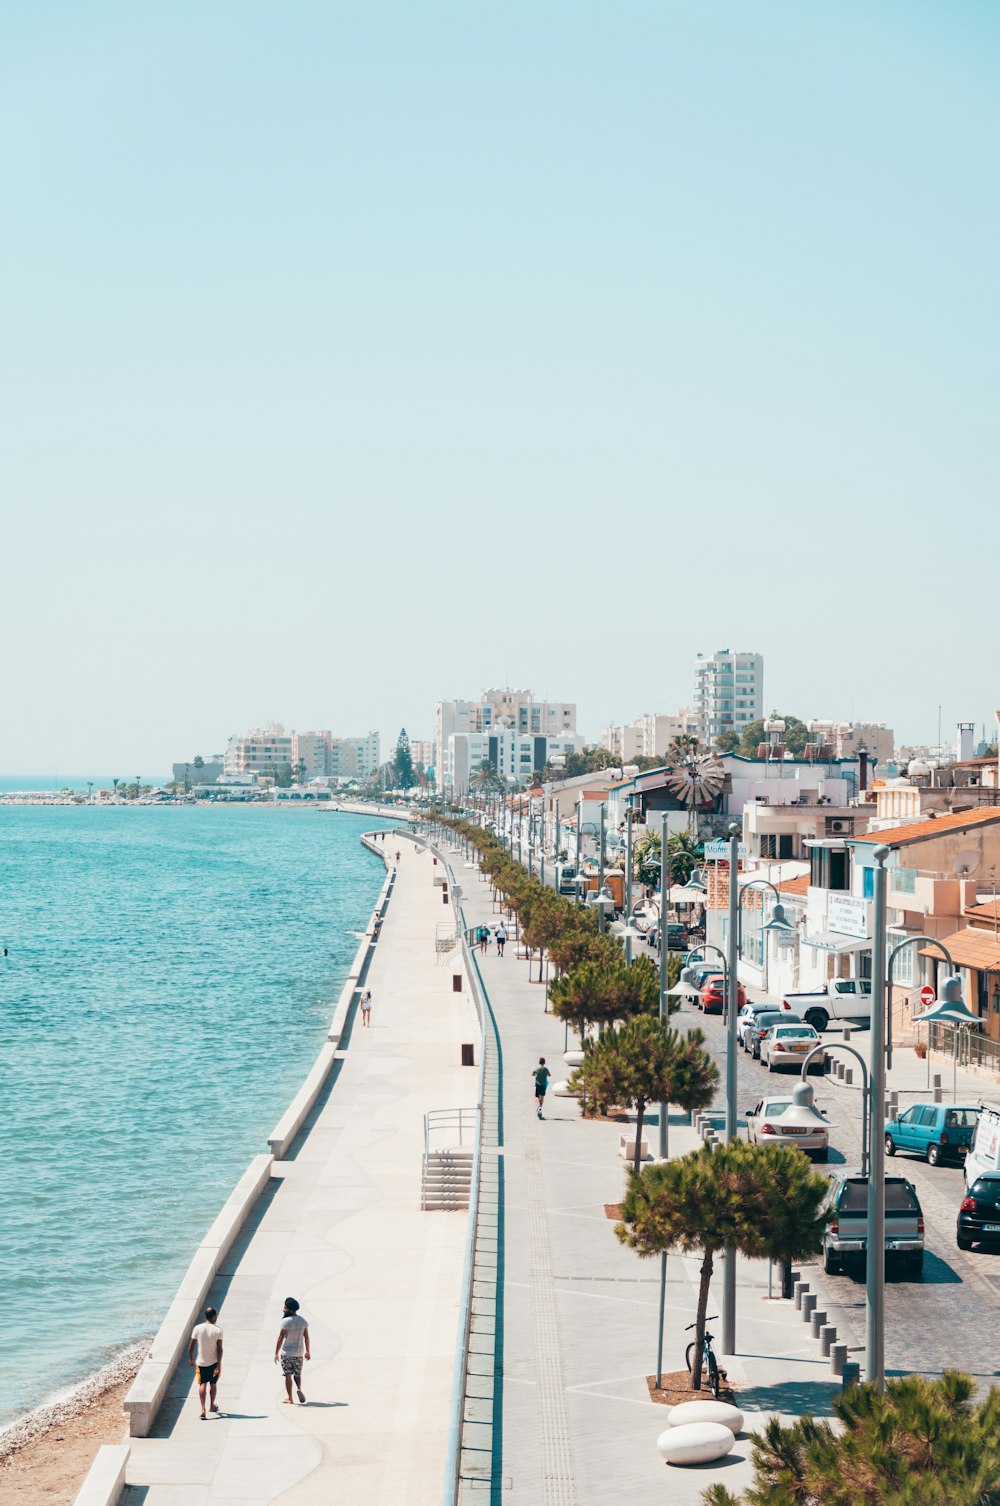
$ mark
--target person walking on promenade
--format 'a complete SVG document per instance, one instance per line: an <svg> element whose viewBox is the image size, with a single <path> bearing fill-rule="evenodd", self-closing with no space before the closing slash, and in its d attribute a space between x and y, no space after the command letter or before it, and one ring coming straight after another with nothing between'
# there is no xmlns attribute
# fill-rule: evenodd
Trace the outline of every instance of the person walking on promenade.
<svg viewBox="0 0 1000 1506"><path fill-rule="evenodd" d="M275 1346L274 1363L278 1363L280 1357L281 1371L285 1381L286 1397L283 1404L292 1404L293 1382L300 1403L305 1405L306 1399L302 1386L302 1363L311 1359L309 1330L307 1320L300 1315L298 1301L290 1297L285 1299L283 1314Z"/></svg>
<svg viewBox="0 0 1000 1506"><path fill-rule="evenodd" d="M489 937L489 929L484 925L479 925L477 932L480 954L485 955L487 949Z"/></svg>
<svg viewBox="0 0 1000 1506"><path fill-rule="evenodd" d="M542 1110L547 1089L551 1074L545 1063L545 1058L540 1056L538 1066L533 1072L535 1084L535 1094L538 1118L543 1119Z"/></svg>
<svg viewBox="0 0 1000 1506"><path fill-rule="evenodd" d="M212 1413L218 1413L217 1398L217 1387L220 1376L223 1351L223 1331L216 1323L217 1309L208 1305L204 1310L204 1321L196 1325L192 1331L188 1348L189 1364L196 1367L196 1379L201 1409L200 1418L206 1421L206 1393L210 1404L209 1409Z"/></svg>
<svg viewBox="0 0 1000 1506"><path fill-rule="evenodd" d="M495 932L495 937L497 945L498 955L501 959L504 954L504 948L507 938L507 931L502 920Z"/></svg>
<svg viewBox="0 0 1000 1506"><path fill-rule="evenodd" d="M397 866L399 863L401 854L399 850L397 850L395 855L395 859Z"/></svg>
<svg viewBox="0 0 1000 1506"><path fill-rule="evenodd" d="M364 1028L369 1028L372 1003L372 998L370 989L365 989L361 997L360 1004L362 1016L362 1023Z"/></svg>

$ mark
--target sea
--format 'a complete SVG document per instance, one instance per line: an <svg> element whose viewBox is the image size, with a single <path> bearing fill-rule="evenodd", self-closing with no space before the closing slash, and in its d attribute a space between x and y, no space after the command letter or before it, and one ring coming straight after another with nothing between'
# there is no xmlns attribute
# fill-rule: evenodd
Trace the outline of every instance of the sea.
<svg viewBox="0 0 1000 1506"><path fill-rule="evenodd" d="M384 879L384 864L359 845L360 832L384 823L339 812L247 806L184 807L0 806L0 954L0 1087L0 1428L79 1383L156 1329L196 1246L309 1070L327 1031L335 1003Z"/></svg>

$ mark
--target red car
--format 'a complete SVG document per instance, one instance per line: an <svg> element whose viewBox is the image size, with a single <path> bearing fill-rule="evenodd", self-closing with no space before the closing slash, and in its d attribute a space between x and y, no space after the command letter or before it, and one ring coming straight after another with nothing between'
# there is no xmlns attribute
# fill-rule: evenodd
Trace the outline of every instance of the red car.
<svg viewBox="0 0 1000 1506"><path fill-rule="evenodd" d="M700 996L700 1006L706 1014L713 1013L723 1013L725 1006L725 983L722 975L717 975L707 979ZM738 1007L742 1008L746 1003L746 994L743 985L738 982Z"/></svg>

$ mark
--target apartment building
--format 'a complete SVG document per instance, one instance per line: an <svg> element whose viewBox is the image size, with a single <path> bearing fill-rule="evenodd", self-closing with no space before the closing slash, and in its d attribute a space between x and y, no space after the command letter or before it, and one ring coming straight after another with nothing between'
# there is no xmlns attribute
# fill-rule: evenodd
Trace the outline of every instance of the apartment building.
<svg viewBox="0 0 1000 1506"><path fill-rule="evenodd" d="M468 754L463 749L457 753L453 741L456 737L487 736L510 732L526 738L547 739L555 744L567 738L576 747L576 704L536 700L531 690L513 690L509 689L488 689L476 700L441 701L437 706L435 724L435 750L441 765L441 784L446 791L464 788L459 771Z"/></svg>
<svg viewBox="0 0 1000 1506"><path fill-rule="evenodd" d="M223 759L223 777L245 774L272 774L292 766L294 762L292 737L279 723L271 723L264 726L230 738Z"/></svg>
<svg viewBox="0 0 1000 1506"><path fill-rule="evenodd" d="M745 726L763 716L763 658L760 654L723 649L707 657L699 654L696 661L695 682L695 709L697 713L699 742L711 747L723 733L741 734Z"/></svg>
<svg viewBox="0 0 1000 1506"><path fill-rule="evenodd" d="M855 758L862 747L867 751L870 762L884 770L894 757L894 730L881 723L855 722L839 722L832 725L835 756L839 758Z"/></svg>
<svg viewBox="0 0 1000 1506"><path fill-rule="evenodd" d="M698 736L698 714L695 708L685 707L675 712L644 714L630 723L606 727L602 734L602 746L608 749L620 763L627 764L638 756L664 760L674 739L684 736Z"/></svg>
<svg viewBox="0 0 1000 1506"><path fill-rule="evenodd" d="M499 728L492 732L452 734L449 740L446 769L449 789L460 791L468 789L477 770L487 761L498 775L508 783L519 785L529 784L545 765L582 749L583 741L576 733L565 737L536 736L519 732L511 728Z"/></svg>

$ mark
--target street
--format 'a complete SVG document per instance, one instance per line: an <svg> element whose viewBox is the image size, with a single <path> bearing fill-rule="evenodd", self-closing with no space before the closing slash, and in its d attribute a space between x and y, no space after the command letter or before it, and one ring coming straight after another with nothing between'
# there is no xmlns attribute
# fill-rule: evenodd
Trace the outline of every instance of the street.
<svg viewBox="0 0 1000 1506"><path fill-rule="evenodd" d="M887 1373L917 1372L932 1376L949 1367L959 1368L989 1384L1000 1372L1000 1335L993 1320L1000 1288L1000 1248L962 1252L955 1243L955 1220L965 1187L961 1167L950 1165L929 1166L925 1160L901 1153L886 1161L887 1175L902 1175L914 1184L924 1213L926 1248L923 1279L904 1279L887 1267L885 1345ZM865 1319L864 1266L838 1277L824 1274L821 1258L803 1269L819 1304L864 1369ZM842 1166L859 1167L861 1155L862 1095L860 1085L845 1087L832 1077L810 1074L816 1106L827 1114L831 1125L829 1164L820 1171ZM794 1086L799 1071L770 1073L740 1049L738 1056L738 1107L741 1135L745 1135L745 1111L761 1097ZM672 1019L683 1028L699 1025L720 1068L720 1085L714 1108L724 1107L725 1025L720 1016L706 1016L688 1001ZM854 1030L851 1042L868 1060L869 1032ZM838 1030L828 1031L823 1038L829 1044L839 1039ZM923 1099L911 1092L901 1106ZM981 1083L982 1096L989 1097L989 1083Z"/></svg>

